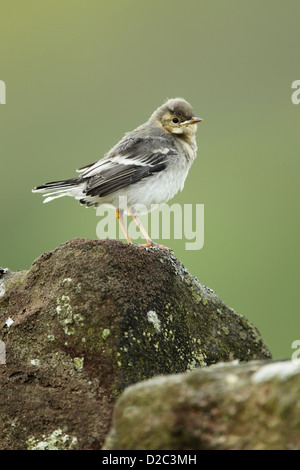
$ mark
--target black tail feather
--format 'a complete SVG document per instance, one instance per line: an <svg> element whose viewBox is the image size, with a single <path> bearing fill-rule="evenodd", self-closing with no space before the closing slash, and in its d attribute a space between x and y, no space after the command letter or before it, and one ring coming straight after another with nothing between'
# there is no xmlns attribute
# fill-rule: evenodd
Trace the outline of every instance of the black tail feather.
<svg viewBox="0 0 300 470"><path fill-rule="evenodd" d="M37 186L34 188L34 192L36 190L44 190L42 189L49 190L47 189L51 190L58 189L65 187L70 187L75 186L78 184L79 180L79 178L72 178L72 179L57 181L46 183L43 185Z"/></svg>

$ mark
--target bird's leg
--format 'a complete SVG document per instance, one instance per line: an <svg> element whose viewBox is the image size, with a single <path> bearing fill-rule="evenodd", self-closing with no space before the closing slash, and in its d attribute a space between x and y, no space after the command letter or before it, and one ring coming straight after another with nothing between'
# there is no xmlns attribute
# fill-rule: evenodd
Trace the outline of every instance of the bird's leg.
<svg viewBox="0 0 300 470"><path fill-rule="evenodd" d="M122 230L126 238L128 243L132 243L126 228L124 223L123 214L124 211L119 209L117 209L116 212L116 216L120 224Z"/></svg>
<svg viewBox="0 0 300 470"><path fill-rule="evenodd" d="M133 219L142 233L145 238L147 242L147 244L142 244L139 246L144 247L156 247L165 250L169 251L173 251L173 250L163 245L158 244L151 240L151 239L143 226L138 218L135 214L134 211L130 210L128 213Z"/></svg>

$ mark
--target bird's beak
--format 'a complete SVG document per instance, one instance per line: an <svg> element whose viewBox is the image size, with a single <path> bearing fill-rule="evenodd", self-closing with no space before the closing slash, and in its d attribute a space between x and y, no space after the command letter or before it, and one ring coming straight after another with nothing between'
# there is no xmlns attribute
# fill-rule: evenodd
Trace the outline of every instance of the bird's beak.
<svg viewBox="0 0 300 470"><path fill-rule="evenodd" d="M191 120L185 121L182 123L182 125L187 126L192 124L196 124L196 123L204 121L202 120L204 119L197 117L193 117Z"/></svg>

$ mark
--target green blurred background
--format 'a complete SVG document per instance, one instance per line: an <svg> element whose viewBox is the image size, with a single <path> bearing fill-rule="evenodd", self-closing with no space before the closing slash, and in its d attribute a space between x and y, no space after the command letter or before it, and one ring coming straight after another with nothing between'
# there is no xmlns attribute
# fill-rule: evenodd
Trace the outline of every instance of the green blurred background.
<svg viewBox="0 0 300 470"><path fill-rule="evenodd" d="M96 226L99 220L93 208L86 209L70 198L64 198L43 206L41 196L32 194L31 189L37 184L75 176L76 168L97 160L128 131L147 120L153 110L169 97L185 97L204 120L197 128L198 154L183 190L170 203L205 204L205 244L201 251L186 251L182 240L160 241L174 248L175 254L200 282L210 287L231 307L248 318L257 326L275 358L291 358L291 342L300 338L299 297L299 171L300 167L299 142L300 107L291 103L292 82L300 78L299 28L300 0L225 0L205 1L153 0L149 2L138 0L43 0L0 0L0 79L5 81L7 89L6 105L0 105L0 138L1 158L0 191L1 224L0 265L14 270L27 269L39 255L74 237L96 238Z"/></svg>

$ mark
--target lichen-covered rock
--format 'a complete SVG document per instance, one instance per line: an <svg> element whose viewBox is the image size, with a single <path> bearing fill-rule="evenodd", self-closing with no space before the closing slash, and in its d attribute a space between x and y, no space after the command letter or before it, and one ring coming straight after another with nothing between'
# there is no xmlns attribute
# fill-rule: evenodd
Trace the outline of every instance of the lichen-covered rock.
<svg viewBox="0 0 300 470"><path fill-rule="evenodd" d="M114 413L113 427L106 440L103 449L108 450L192 450L300 450L300 360L295 362L289 361L258 361L241 364L231 363L214 365L187 373L159 377L128 387L117 401Z"/></svg>
<svg viewBox="0 0 300 470"><path fill-rule="evenodd" d="M111 423L112 409L116 398L126 386L160 374L178 373L222 361L237 359L245 361L270 357L270 353L255 327L245 318L226 306L213 291L201 285L172 254L154 248L146 249L116 241L75 239L38 258L28 271L13 272L0 271L0 339L2 347L1 358L6 357L6 364L0 364L0 392L1 396L0 449L39 448L57 438L58 446L82 449L100 449Z"/></svg>

